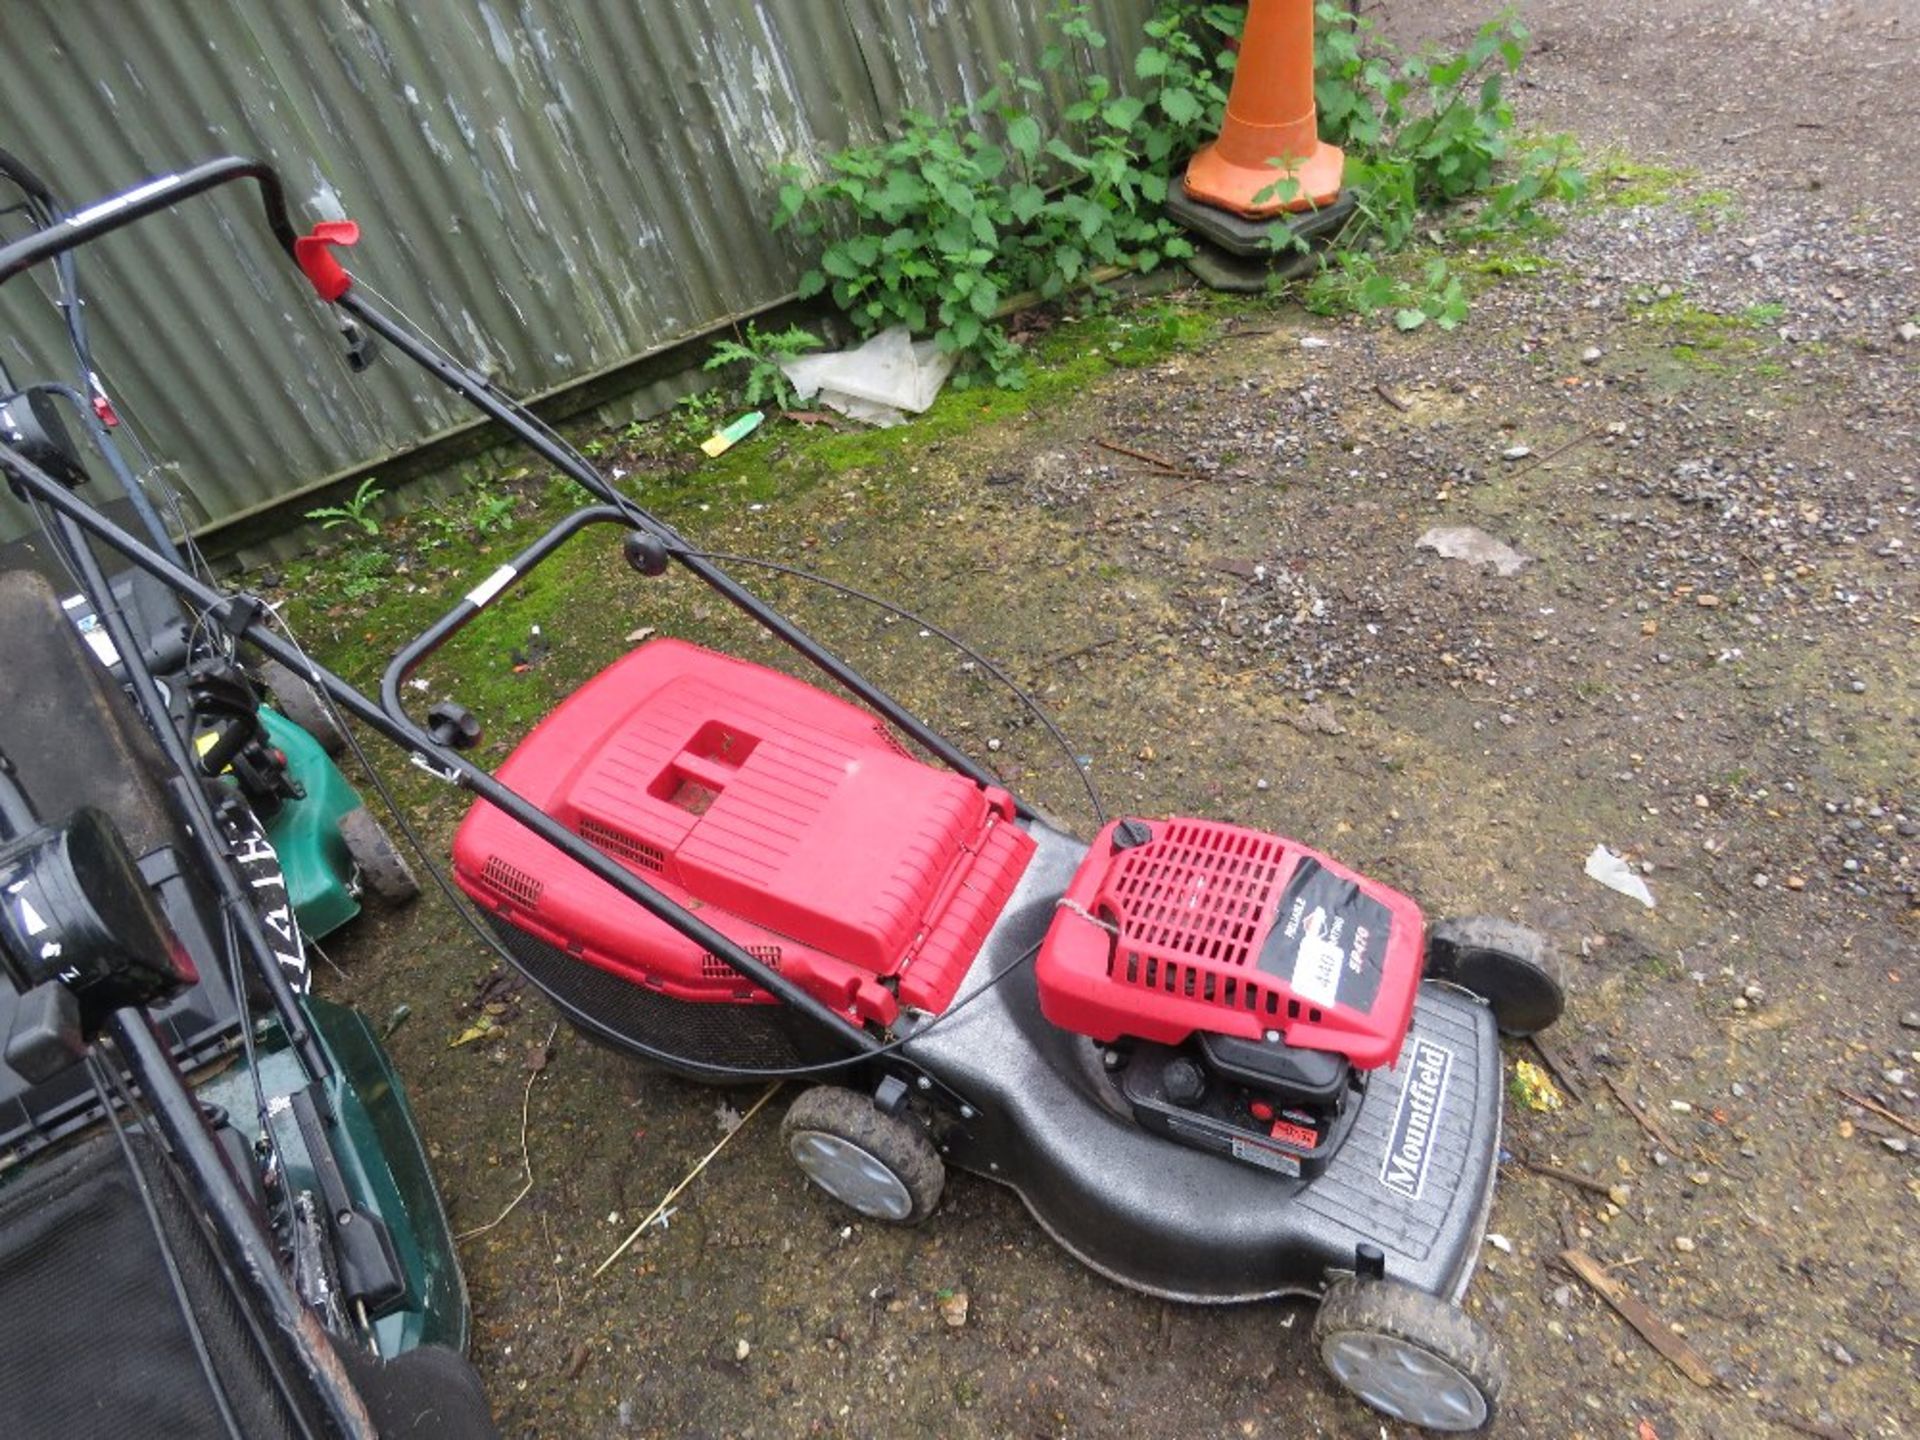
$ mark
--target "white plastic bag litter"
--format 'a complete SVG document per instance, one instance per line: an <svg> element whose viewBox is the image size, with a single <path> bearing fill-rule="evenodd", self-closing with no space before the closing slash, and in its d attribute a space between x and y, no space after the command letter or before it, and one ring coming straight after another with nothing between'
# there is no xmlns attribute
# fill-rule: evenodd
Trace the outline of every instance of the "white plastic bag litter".
<svg viewBox="0 0 1920 1440"><path fill-rule="evenodd" d="M1648 886L1623 859L1604 845L1596 845L1585 863L1585 873L1609 888L1638 901L1648 908L1655 908L1655 900Z"/></svg>
<svg viewBox="0 0 1920 1440"><path fill-rule="evenodd" d="M930 406L954 368L958 356L942 353L933 340L914 342L906 328L894 326L855 348L826 354L803 355L781 363L781 368L802 400L818 399L821 404L854 418L883 428L903 423L907 413L920 414Z"/></svg>

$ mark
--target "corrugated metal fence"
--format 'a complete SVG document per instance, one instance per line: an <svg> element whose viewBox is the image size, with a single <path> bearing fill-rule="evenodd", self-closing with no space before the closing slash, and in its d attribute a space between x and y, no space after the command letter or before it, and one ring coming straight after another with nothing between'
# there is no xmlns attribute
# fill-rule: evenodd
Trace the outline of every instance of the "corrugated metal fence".
<svg viewBox="0 0 1920 1440"><path fill-rule="evenodd" d="M349 214L364 226L354 272L429 330L522 396L553 392L787 297L802 267L768 227L775 166L876 136L905 108L938 109L981 93L1004 58L1032 70L1049 33L1046 0L327 0L297 5L218 0L162 6L103 0L6 0L0 29L10 79L0 93L0 144L36 166L70 204L222 152L264 155L283 171L301 223ZM398 454L471 418L401 363L352 376L334 335L238 190L111 237L82 257L96 349L120 399L211 520L228 521L352 467ZM26 276L0 290L0 356L19 377L68 373L67 355L46 291ZM1135 37L1152 0L1097 0L1095 19L1117 41ZM1131 44L1115 44L1108 62L1121 65Z"/></svg>

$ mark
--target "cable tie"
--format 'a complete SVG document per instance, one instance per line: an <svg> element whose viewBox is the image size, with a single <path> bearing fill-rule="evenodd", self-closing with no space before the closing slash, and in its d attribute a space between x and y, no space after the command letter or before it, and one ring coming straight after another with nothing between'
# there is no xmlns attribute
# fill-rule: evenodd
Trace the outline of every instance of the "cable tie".
<svg viewBox="0 0 1920 1440"><path fill-rule="evenodd" d="M1117 939L1121 933L1117 926L1098 917L1078 902L1069 897L1063 896L1056 902L1056 908L1066 910L1105 931Z"/></svg>

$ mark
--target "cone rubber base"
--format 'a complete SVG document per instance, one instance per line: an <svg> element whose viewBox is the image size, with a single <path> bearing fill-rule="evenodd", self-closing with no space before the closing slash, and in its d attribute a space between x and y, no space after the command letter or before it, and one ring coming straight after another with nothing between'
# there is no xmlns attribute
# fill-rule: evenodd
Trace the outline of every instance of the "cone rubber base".
<svg viewBox="0 0 1920 1440"><path fill-rule="evenodd" d="M1182 185L1170 186L1166 207L1168 215L1184 228L1232 256L1271 262L1292 259L1291 252L1274 250L1275 236L1286 231L1309 243L1325 245L1338 235L1354 212L1356 203L1350 194L1342 194L1329 205L1316 210L1284 214L1261 220L1251 219L1199 202L1188 195Z"/></svg>

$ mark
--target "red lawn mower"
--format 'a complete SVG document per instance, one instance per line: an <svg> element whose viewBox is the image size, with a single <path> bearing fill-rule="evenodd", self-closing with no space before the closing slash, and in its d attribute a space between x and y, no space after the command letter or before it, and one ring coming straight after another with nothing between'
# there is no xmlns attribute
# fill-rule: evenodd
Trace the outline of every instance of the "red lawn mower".
<svg viewBox="0 0 1920 1440"><path fill-rule="evenodd" d="M1428 923L1414 901L1291 839L1204 819L1121 817L1084 842L1036 816L982 766L729 575L717 559L638 506L521 406L357 290L332 252L358 235L341 221L296 234L268 166L229 158L152 182L0 252L0 278L212 186L243 178L258 183L275 236L339 318L358 360L376 338L428 369L596 497L487 578L392 660L376 703L313 662L240 597L215 592L72 496L17 437L0 435L0 464L17 490L73 519L435 771L478 797L455 839L455 878L513 962L581 1029L677 1073L724 1084L776 1077L815 1080L788 1108L782 1137L807 1177L864 1216L913 1224L936 1210L950 1165L1009 1185L1062 1247L1115 1282L1173 1300L1223 1304L1297 1293L1319 1297L1315 1344L1336 1379L1381 1412L1431 1429L1475 1430L1493 1417L1505 1377L1495 1343L1456 1305L1473 1271L1494 1187L1503 1085L1497 1032L1527 1034L1553 1023L1564 1001L1553 958L1538 935L1497 919ZM480 723L452 703L409 718L401 687L419 664L565 542L600 525L621 530L624 562L642 577L688 571L818 667L852 702L772 670L668 638L639 646L566 699L492 775L466 760Z"/></svg>

